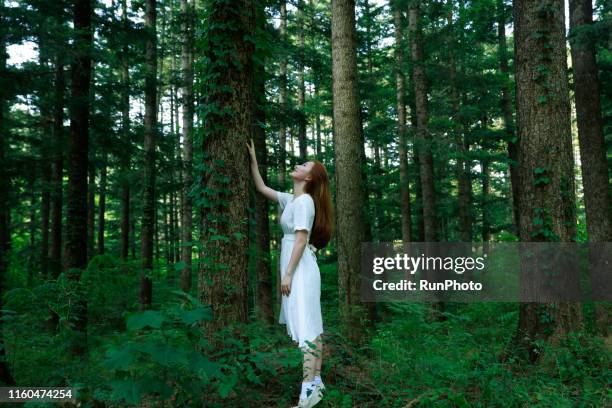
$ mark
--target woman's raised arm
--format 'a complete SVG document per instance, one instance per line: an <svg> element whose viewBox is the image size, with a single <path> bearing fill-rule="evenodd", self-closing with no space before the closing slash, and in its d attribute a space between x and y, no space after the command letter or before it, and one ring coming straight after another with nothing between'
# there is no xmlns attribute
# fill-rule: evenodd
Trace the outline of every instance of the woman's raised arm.
<svg viewBox="0 0 612 408"><path fill-rule="evenodd" d="M251 161L250 165L251 171L253 178L257 191L264 195L265 197L274 202L278 202L277 192L273 189L265 185L259 171L257 162L253 140L251 139L249 145L247 142L247 146L249 153Z"/></svg>

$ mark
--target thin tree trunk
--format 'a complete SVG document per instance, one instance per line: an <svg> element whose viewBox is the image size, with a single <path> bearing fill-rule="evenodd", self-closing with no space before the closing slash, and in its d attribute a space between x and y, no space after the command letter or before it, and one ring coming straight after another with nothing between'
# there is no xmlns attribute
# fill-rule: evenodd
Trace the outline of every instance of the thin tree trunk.
<svg viewBox="0 0 612 408"><path fill-rule="evenodd" d="M50 213L51 223L51 233L50 262L51 276L54 280L61 274L62 226L63 184L64 138L63 128L64 112L64 99L65 87L64 68L62 56L59 54L56 58L55 75L55 88L53 138L54 150L54 157L52 165L52 188Z"/></svg>
<svg viewBox="0 0 612 408"><path fill-rule="evenodd" d="M306 133L307 121L305 109L305 53L305 7L304 0L298 0L297 8L298 52L298 104L299 116L298 125L299 129L298 134L298 139L300 155L300 159L302 162L306 161L307 153L307 144Z"/></svg>
<svg viewBox="0 0 612 408"><path fill-rule="evenodd" d="M88 176L87 221L87 259L90 260L94 257L95 231L95 190L96 186L95 179L95 173L96 171L93 156L88 163Z"/></svg>
<svg viewBox="0 0 612 408"><path fill-rule="evenodd" d="M286 162L287 126L286 128L287 114L287 59L283 53L279 65L279 102L281 113L281 126L279 134L279 157L278 182L280 191L285 191ZM287 19L286 0L280 0L280 23L279 32L281 42L285 47L288 40L287 33ZM280 283L277 286L277 297L280 302ZM281 214L279 213L279 219Z"/></svg>
<svg viewBox="0 0 612 408"><path fill-rule="evenodd" d="M6 165L0 165L0 295L5 294L5 280L8 268L8 255L10 244L9 217L10 219L9 193L11 186L11 180ZM6 101L8 97L6 94L6 87L0 87L0 163L6 163L6 154L5 152L8 147L8 134L9 128L5 122ZM8 26L5 21L5 0L0 0L0 78L6 78L6 63L8 55L6 51L6 35L5 31ZM7 385L15 385L15 380L13 378L6 360L6 349L4 339L4 319L0 319L0 380ZM3 305L3 296L0 296L0 311L4 310ZM0 316L4 317L3 312Z"/></svg>
<svg viewBox="0 0 612 408"><path fill-rule="evenodd" d="M571 49L579 142L586 214L588 238L589 242L612 242L612 206L609 181L600 97L600 90L593 38L594 34L583 31L593 26L591 0L569 0L571 38ZM610 309L610 303L595 303L595 326L600 335L606 336L612 324Z"/></svg>
<svg viewBox="0 0 612 408"><path fill-rule="evenodd" d="M519 185L517 165L518 159L517 139L512 116L512 105L509 72L505 29L506 19L505 7L503 0L497 0L498 28L498 43L500 63L500 71L503 77L503 81L501 89L501 106L506 134L508 155L510 162L509 166L512 197L512 201L513 219L516 226L517 236L520 229L518 205L519 194L518 189Z"/></svg>
<svg viewBox="0 0 612 408"><path fill-rule="evenodd" d="M270 324L274 324L274 314L272 294L272 281L270 255L270 236L267 198L256 192L254 201L255 213L257 255L256 266L257 282L255 303L258 320ZM266 146L266 134L264 125L266 120L265 111L266 106L265 85L265 60L260 61L262 62L255 65L255 119L256 125L254 129L254 143L258 159L260 173L266 186L268 182L267 170L268 166L268 158ZM257 24L259 29L264 30L266 26L265 9L260 5L257 9Z"/></svg>
<svg viewBox="0 0 612 408"><path fill-rule="evenodd" d="M107 167L107 158L108 154L105 150L102 154L102 166L100 175L99 198L99 204L98 211L99 209L98 222L98 228L97 253L101 255L105 252L104 234L105 230L105 222L106 200Z"/></svg>
<svg viewBox="0 0 612 408"><path fill-rule="evenodd" d="M156 210L155 189L155 134L157 114L157 69L156 46L157 41L156 28L156 0L146 0L145 15L145 27L147 31L145 46L145 107L144 130L144 164L143 197L143 212L141 230L141 279L140 302L141 310L148 309L152 301L152 279L148 276L153 268L153 243L156 219L155 214Z"/></svg>
<svg viewBox="0 0 612 408"><path fill-rule="evenodd" d="M489 163L488 159L482 159L480 165L481 163L482 175L482 241L486 243L490 241L490 227L489 204L490 187L489 180Z"/></svg>
<svg viewBox="0 0 612 408"><path fill-rule="evenodd" d="M403 70L404 57L403 48L403 21L400 3L396 0L394 4L395 46L396 64L396 95L398 118L398 139L400 166L400 199L401 211L402 239L404 243L412 242L411 227L411 218L410 195L408 172L408 165L406 143L406 105L404 96L405 94L405 80Z"/></svg>
<svg viewBox="0 0 612 408"><path fill-rule="evenodd" d="M71 111L68 164L66 235L65 260L69 279L79 281L81 276L81 272L87 265L87 203L88 187L87 180L89 149L88 140L89 111L90 107L91 52L93 37L91 24L92 14L92 2L88 0L74 0L74 26L77 31L75 35L74 46L76 57L71 68L72 80ZM85 355L87 348L87 302L83 288L77 284L77 292L75 296L74 311L70 314L74 317L73 324L73 337L70 348L73 355Z"/></svg>
<svg viewBox="0 0 612 408"><path fill-rule="evenodd" d="M130 162L131 160L129 152L123 152L122 171L121 214L121 232L120 255L122 260L127 260L130 241L130 185L128 177L130 170ZM129 111L130 107L129 88L129 75L128 46L125 44L122 51L121 58L121 79L122 83L121 98L121 111L122 123L121 127L122 135L125 141L130 141L130 122ZM125 34L128 30L127 0L121 0L122 14L122 25Z"/></svg>
<svg viewBox="0 0 612 408"><path fill-rule="evenodd" d="M426 242L437 242L436 217L436 202L434 182L433 156L431 149L432 140L428 130L427 82L423 61L423 55L420 22L420 12L418 2L411 2L409 8L409 28L411 43L411 53L413 65L413 79L415 99L415 105L417 120L417 144L420 168L420 174L422 194L424 227L424 237Z"/></svg>
<svg viewBox="0 0 612 408"><path fill-rule="evenodd" d="M181 287L183 291L189 292L192 285L192 227L193 223L191 190L193 182L192 172L193 150L193 118L194 114L193 85L193 55L195 22L194 20L194 3L187 0L181 0L181 12L184 20L181 64L183 84L182 82L183 124L182 128L183 134L183 164L182 215L182 251L181 258L184 264L181 276Z"/></svg>

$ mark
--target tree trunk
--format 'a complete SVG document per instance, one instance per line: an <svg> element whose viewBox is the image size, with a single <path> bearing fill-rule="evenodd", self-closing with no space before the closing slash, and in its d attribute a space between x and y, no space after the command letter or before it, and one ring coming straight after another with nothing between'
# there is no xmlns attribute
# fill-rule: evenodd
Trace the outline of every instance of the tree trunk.
<svg viewBox="0 0 612 408"><path fill-rule="evenodd" d="M470 168L467 162L468 146L466 142L467 133L462 135L460 126L463 120L460 114L459 105L459 93L455 55L454 51L457 47L455 39L455 31L453 21L453 2L450 0L447 3L449 9L447 13L448 37L448 50L449 56L448 61L450 85L451 89L451 101L453 116L453 125L452 130L456 147L457 154L455 172L458 184L458 211L460 240L464 242L472 242L472 222L471 205L472 207Z"/></svg>
<svg viewBox="0 0 612 408"><path fill-rule="evenodd" d="M182 171L183 185L181 198L182 202L181 258L184 265L181 274L181 289L186 292L190 291L192 284L192 227L193 223L191 190L193 182L192 172L193 150L193 119L194 115L193 80L193 56L195 21L195 13L193 1L181 0L181 12L184 20L181 65L183 83L181 88L183 109L182 125L183 139L183 152L182 156L183 164Z"/></svg>
<svg viewBox="0 0 612 408"><path fill-rule="evenodd" d="M10 209L8 197L11 185L11 180L7 170L5 149L8 149L8 127L5 122L6 102L8 97L5 86L0 86L0 163L4 163L0 167L0 311L3 310L3 296L5 292L5 280L8 268L8 256L10 236L9 225L9 217ZM8 56L6 50L6 36L5 31L8 26L4 21L5 11L5 1L0 1L0 78L6 78L6 62ZM4 319L0 319L0 380L7 385L15 385L15 381L11 374L6 359L6 349L4 341Z"/></svg>
<svg viewBox="0 0 612 408"><path fill-rule="evenodd" d="M503 77L503 82L501 90L501 105L507 141L507 148L508 152L512 200L513 219L516 226L517 236L520 229L519 218L518 200L519 196L518 189L519 185L517 165L518 159L517 139L512 116L512 105L509 72L505 29L506 19L505 7L503 0L497 0L498 20L498 42L500 62L500 71Z"/></svg>
<svg viewBox="0 0 612 408"><path fill-rule="evenodd" d="M283 53L279 65L279 84L280 88L279 93L279 102L281 113L281 126L279 136L279 158L278 181L280 191L285 191L286 161L287 127L286 128L287 114L287 58ZM280 23L279 32L281 42L285 47L288 40L287 35L287 19L286 0L280 0ZM277 291L278 299L280 299L280 284Z"/></svg>
<svg viewBox="0 0 612 408"><path fill-rule="evenodd" d="M518 127L518 151L520 230L520 241L525 242L552 240L563 242L575 240L576 223L573 163L570 122L570 107L568 93L566 47L564 31L564 9L562 0L551 1L545 5L535 0L514 0L517 123ZM543 304L521 303L519 307L519 320L514 342L526 345L530 361L535 362L541 354L534 342L538 340L550 340L554 342L567 333L579 328L581 324L581 308L579 303L561 302Z"/></svg>
<svg viewBox="0 0 612 408"><path fill-rule="evenodd" d="M104 237L105 227L106 195L107 173L107 153L105 150L102 154L102 166L100 176L99 196L98 219L98 226L97 253L100 255L104 254L105 248Z"/></svg>
<svg viewBox="0 0 612 408"><path fill-rule="evenodd" d="M120 256L123 261L127 260L129 250L130 238L130 185L128 177L130 170L130 162L131 160L129 152L123 152L122 168L121 207L121 231ZM121 96L121 115L122 121L121 130L123 138L128 143L131 139L130 135L129 98L129 74L128 47L126 42L123 48L121 56L121 79L122 83ZM125 34L128 30L127 0L121 0L122 14L122 25Z"/></svg>
<svg viewBox="0 0 612 408"><path fill-rule="evenodd" d="M145 45L145 107L144 130L144 161L143 210L141 230L141 280L140 303L141 310L149 308L152 301L152 279L148 276L153 270L153 242L156 218L155 183L155 136L157 117L157 69L156 46L157 41L156 28L156 0L146 0L145 23L147 34Z"/></svg>
<svg viewBox="0 0 612 408"><path fill-rule="evenodd" d="M307 153L307 145L306 132L307 122L305 108L305 39L305 28L306 24L305 19L305 7L304 0L298 0L297 8L298 52L298 102L299 118L298 127L299 125L298 138L300 155L300 159L302 162L306 161Z"/></svg>
<svg viewBox="0 0 612 408"><path fill-rule="evenodd" d="M361 177L363 165L361 152L363 145L361 133L357 84L356 36L355 27L355 4L353 0L332 0L332 62L333 84L333 132L335 148L336 170L336 215L336 222L338 257L339 302L343 332L350 339L358 344L363 340L363 328L362 321L365 316L365 310L360 301L360 260L361 242L365 241L364 187Z"/></svg>
<svg viewBox="0 0 612 408"><path fill-rule="evenodd" d="M95 190L96 186L95 179L95 174L96 170L94 161L93 152L91 152L92 158L91 156L88 165L88 187L87 210L87 256L88 262L94 256L95 234Z"/></svg>
<svg viewBox="0 0 612 408"><path fill-rule="evenodd" d="M434 180L433 157L431 147L432 140L428 130L427 82L423 60L419 3L411 2L409 8L409 28L411 44L411 54L413 65L413 78L417 124L417 145L419 158L423 208L424 230L424 238L426 242L437 242L436 219L436 202Z"/></svg>
<svg viewBox="0 0 612 408"><path fill-rule="evenodd" d="M52 166L52 172L51 176L52 186L50 215L51 221L51 233L50 262L51 276L54 280L61 274L62 224L63 183L64 139L63 129L64 111L64 97L65 89L64 68L62 56L58 55L56 59L55 73L54 118L53 132L54 156Z"/></svg>
<svg viewBox="0 0 612 408"><path fill-rule="evenodd" d="M404 96L405 94L405 80L403 70L404 53L403 52L403 23L402 12L400 2L396 0L394 5L395 44L396 66L396 95L398 118L398 139L400 166L400 197L401 213L402 239L404 243L412 242L411 229L411 217L410 196L406 142L406 105Z"/></svg>
<svg viewBox="0 0 612 408"><path fill-rule="evenodd" d="M208 38L220 38L224 40L212 44L205 54L209 61L207 69L212 79L208 83L206 104L215 108L206 113L204 142L202 147L204 156L200 190L201 200L206 204L201 207L202 241L204 260L199 263L199 285L200 301L212 306L213 320L203 324L204 333L212 340L212 335L221 328L233 323L245 323L248 319L248 201L248 184L249 180L248 153L244 147L252 134L253 118L253 42L243 41L245 37L253 38L255 31L255 3L250 0L243 0L230 3L212 3L208 11L209 21Z"/></svg>
<svg viewBox="0 0 612 408"><path fill-rule="evenodd" d="M273 307L270 253L270 236L268 210L268 200L262 195L256 192L254 201L255 209L256 239L257 250L256 271L257 278L256 299L255 303L258 320L269 324L274 324L274 311ZM254 143L260 167L260 171L263 181L267 186L268 180L267 174L268 160L266 146L266 136L264 124L266 120L265 111L266 106L265 85L265 64L263 59L262 62L255 65L255 107L254 111L256 124L254 128ZM259 29L266 30L266 19L263 7L257 7L257 22Z"/></svg>
<svg viewBox="0 0 612 408"><path fill-rule="evenodd" d="M88 133L90 101L91 57L91 51L93 39L91 23L92 15L92 3L88 0L74 0L74 28L79 31L75 32L74 46L75 58L71 68L72 81L68 168L66 235L65 259L68 279L79 282L81 276L81 272L87 265L87 205L88 185L87 180L89 149L88 142ZM87 349L87 304L83 288L78 283L74 307L73 340L70 348L72 353L76 355L85 354Z"/></svg>
<svg viewBox="0 0 612 408"><path fill-rule="evenodd" d="M606 145L604 137L600 98L600 90L593 38L594 34L584 31L592 26L592 2L583 0L570 0L569 4L571 36L571 47L578 132L585 203L588 238L589 242L607 242L612 241L612 210L606 153ZM599 303L595 304L595 325L599 334L606 336L612 323L610 319L610 302L603 304Z"/></svg>
<svg viewBox="0 0 612 408"><path fill-rule="evenodd" d="M490 191L489 176L489 160L485 158L481 160L482 178L482 241L486 243L490 241L490 220L488 204Z"/></svg>

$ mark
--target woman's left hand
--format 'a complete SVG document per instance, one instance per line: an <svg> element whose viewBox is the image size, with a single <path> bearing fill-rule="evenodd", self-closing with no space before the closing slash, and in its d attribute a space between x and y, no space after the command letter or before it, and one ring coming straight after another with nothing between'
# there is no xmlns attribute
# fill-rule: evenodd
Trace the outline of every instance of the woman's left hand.
<svg viewBox="0 0 612 408"><path fill-rule="evenodd" d="M290 294L292 280L292 276L290 274L286 274L282 280L281 283L281 294L284 295L289 296Z"/></svg>

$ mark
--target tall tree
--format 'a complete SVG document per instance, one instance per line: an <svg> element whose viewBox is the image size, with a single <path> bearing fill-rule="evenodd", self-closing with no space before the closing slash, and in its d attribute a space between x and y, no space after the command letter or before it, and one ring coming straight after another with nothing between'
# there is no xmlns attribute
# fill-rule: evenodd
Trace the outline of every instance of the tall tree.
<svg viewBox="0 0 612 408"><path fill-rule="evenodd" d="M127 260L130 241L130 184L128 176L130 169L131 158L128 149L122 152L122 170L121 195L121 229L120 256L123 260ZM130 139L130 120L129 113L130 107L129 84L129 65L128 54L129 50L127 41L124 40L124 44L121 53L121 131L123 139L127 143ZM127 0L121 0L122 15L121 18L124 37L127 37L128 29Z"/></svg>
<svg viewBox="0 0 612 408"><path fill-rule="evenodd" d="M143 210L141 230L141 285L140 300L142 309L148 308L152 300L152 279L148 276L153 268L153 238L156 219L155 214L156 210L155 187L155 154L157 115L157 65L156 0L146 0L145 13L146 40L145 47L145 107L144 130L144 174L143 197Z"/></svg>
<svg viewBox="0 0 612 408"><path fill-rule="evenodd" d="M432 141L428 128L429 116L427 102L427 81L423 57L422 30L420 22L420 13L419 2L411 1L409 7L409 33L412 64L413 80L417 126L416 140L418 151L422 201L423 208L424 238L426 242L435 242L437 238L436 213L436 204L432 147Z"/></svg>
<svg viewBox="0 0 612 408"><path fill-rule="evenodd" d="M74 17L73 24L75 32L74 37L74 58L71 65L71 74L72 88L71 93L67 199L66 234L65 261L69 278L74 281L80 281L80 271L87 266L87 176L88 172L90 95L92 33L92 0L74 0ZM74 354L82 354L86 352L87 328L87 305L82 286L78 284L75 306L76 310L73 314L75 318L74 328L75 336L71 349Z"/></svg>
<svg viewBox="0 0 612 408"><path fill-rule="evenodd" d="M516 226L517 236L520 229L519 221L518 196L518 185L519 187L517 164L518 160L517 139L512 114L511 85L509 75L509 69L505 25L507 20L504 0L497 0L498 49L499 53L499 64L503 82L501 89L501 107L507 141L508 156L510 163L509 167L512 197L512 210L514 222Z"/></svg>
<svg viewBox="0 0 612 408"><path fill-rule="evenodd" d="M207 323L203 329L208 337L229 323L248 321L248 209L249 173L247 151L243 147L253 132L253 61L254 43L244 38L254 39L255 29L255 3L251 0L243 0L230 3L223 1L214 1L209 4L205 54L208 61L206 77L206 91L205 134L202 148L203 156L200 193L202 197L198 199L201 204L201 233L204 259L199 263L199 292L201 300L212 306L213 320Z"/></svg>
<svg viewBox="0 0 612 408"><path fill-rule="evenodd" d="M564 8L562 0L514 0L516 90L518 142L519 199L520 221L520 242L545 241L571 241L575 239L576 225L574 182L567 71L566 47L564 31ZM581 321L580 304L567 302L554 303L521 303L519 307L519 321L514 341L527 347L531 362L537 360L539 353L535 340L557 340L568 332L578 328Z"/></svg>
<svg viewBox="0 0 612 408"><path fill-rule="evenodd" d="M279 63L279 102L281 113L281 121L279 133L279 157L278 180L280 190L284 192L285 186L286 160L287 128L286 124L287 120L287 58L283 51ZM280 0L280 20L279 33L281 43L286 46L287 38L287 15L286 0ZM277 285L277 291L278 299L280 299L280 285Z"/></svg>
<svg viewBox="0 0 612 408"><path fill-rule="evenodd" d="M8 56L6 50L6 30L8 26L5 20L5 1L0 1L0 162L4 164L0 168L0 310L4 310L2 306L5 289L5 280L8 268L8 261L7 257L8 253L10 236L8 219L9 205L8 197L11 181L5 165L6 156L8 128L6 125L5 117L8 83L5 83L6 79L6 64ZM6 360L6 348L4 345L4 318L0 322L0 381L8 385L14 385L15 383Z"/></svg>
<svg viewBox="0 0 612 408"><path fill-rule="evenodd" d="M305 6L304 0L298 0L297 8L298 52L298 108L299 112L298 131L298 139L300 155L300 160L305 161L307 154L307 147L306 130L307 124L305 108L305 33L306 29Z"/></svg>
<svg viewBox="0 0 612 408"><path fill-rule="evenodd" d="M362 155L363 144L360 120L357 84L357 69L355 15L355 0L332 0L332 60L333 94L333 131L336 165L336 222L338 258L339 294L339 303L344 331L349 338L357 342L363 338L363 327L361 323L365 313L359 297L360 283L360 243L365 241L364 218L364 186L360 177L364 163Z"/></svg>
<svg viewBox="0 0 612 408"><path fill-rule="evenodd" d="M609 181L600 97L600 89L592 29L593 25L592 4L590 0L570 0L569 5L571 34L570 38L577 120L582 175L584 190L588 240L592 242L612 242L612 206ZM595 308L596 327L601 334L606 335L610 326L610 318L609 305L597 304Z"/></svg>
<svg viewBox="0 0 612 408"><path fill-rule="evenodd" d="M400 195L401 215L402 237L403 242L408 242L412 241L411 230L411 218L410 195L408 172L408 164L406 144L406 114L405 91L405 79L403 71L404 59L402 3L398 0L394 0L393 5L394 9L395 41L396 71L396 93L398 120L398 125L397 130L399 151L400 167Z"/></svg>
<svg viewBox="0 0 612 408"><path fill-rule="evenodd" d="M183 162L183 186L181 198L182 202L182 238L182 251L181 258L184 265L181 277L181 288L186 292L190 291L192 279L192 200L190 194L193 182L192 171L193 148L192 150L194 109L193 105L193 69L194 25L195 11L193 1L181 0L181 9L183 36L181 60L182 80L183 126L182 124L183 148L182 156Z"/></svg>
<svg viewBox="0 0 612 408"><path fill-rule="evenodd" d="M256 310L259 320L268 324L274 323L274 314L272 292L272 284L270 270L270 236L268 202L267 198L260 194L255 194L255 212L257 255L256 266L257 281L256 294ZM254 132L254 143L260 167L260 173L265 184L268 184L268 156L266 146L266 133L265 129L266 115L266 95L265 82L266 76L265 61L266 61L263 47L257 47L255 51L258 56L255 66L255 80L254 117L255 123ZM264 5L258 4L256 20L257 32L260 37L258 43L265 43L268 26Z"/></svg>
<svg viewBox="0 0 612 408"><path fill-rule="evenodd" d="M64 149L64 131L63 127L64 115L64 98L65 88L64 65L64 59L60 51L58 52L55 59L54 90L55 88L54 99L53 138L53 158L51 179L52 183L51 206L51 229L50 264L52 277L57 278L61 271L62 220L63 187Z"/></svg>

